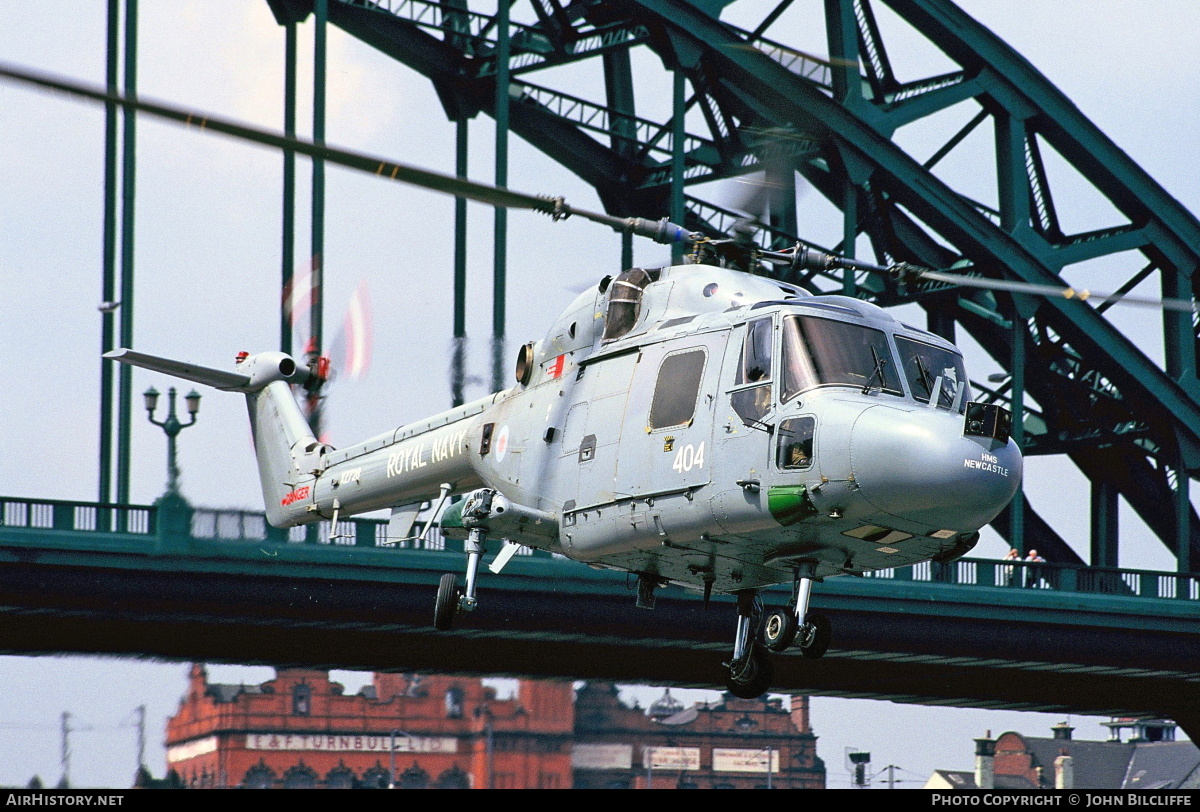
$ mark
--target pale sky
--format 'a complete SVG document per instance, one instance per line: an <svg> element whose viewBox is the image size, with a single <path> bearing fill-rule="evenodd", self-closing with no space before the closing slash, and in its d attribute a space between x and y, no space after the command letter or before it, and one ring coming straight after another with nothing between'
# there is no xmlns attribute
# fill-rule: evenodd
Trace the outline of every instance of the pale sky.
<svg viewBox="0 0 1200 812"><path fill-rule="evenodd" d="M12 369L0 400L0 424L6 434L4 495L81 500L96 499L103 166L103 109L0 84L0 345ZM281 158L270 150L142 119L138 126L135 348L225 369L238 350L256 351L277 346ZM333 335L356 285L366 281L374 310L375 361L367 379L334 384L328 411L333 443L344 445L448 407L453 200L329 167L326 223L327 335ZM959 4L1019 50L1173 195L1194 212L1200 204L1200 163L1196 145L1200 69L1192 55L1200 8L1186 0L1058 0L964 0ZM47 784L59 780L60 714L73 716L71 772L75 785L127 786L135 768L134 708L148 705L148 765L163 774L162 725L184 691L186 666L101 658L0 658L0 784L24 784L36 772ZM278 129L282 120L283 36L263 0L140 0L140 94ZM847 786L846 748L870 750L876 771L895 763L904 786L920 786L934 768L971 768L974 736L1010 729L1043 736L1060 717L814 698L812 720L832 786ZM330 27L328 142L452 173L454 132L425 79ZM620 256L616 235L576 219L556 224L539 215L515 212L509 216L509 351L538 336L578 289L615 270ZM101 84L104 78L104 3L58 6L0 0L0 59ZM179 436L183 491L197 505L262 509L241 399L206 389L197 425ZM1038 459L1027 464L1027 490L1034 505L1060 532L1086 545L1087 482L1057 462ZM470 375L488 379L486 336L490 331L491 210L470 206ZM574 205L601 210L592 192L569 172L513 138L509 186L520 191L563 195ZM165 486L165 439L135 405L133 502L150 503ZM926 75L939 57L917 38L904 35L876 2L891 58L903 80ZM820 2L799 0L772 30L772 37L820 54ZM1122 565L1168 570L1173 564L1127 509L1122 512ZM472 123L471 178L491 181L492 122L486 116ZM825 245L837 219L815 194L801 197L802 231ZM310 118L311 24L300 30L300 130ZM1139 333L1150 313L1112 310L1112 319L1157 359L1157 332ZM656 57L636 61L642 102L668 98ZM307 256L308 163L298 164L297 258ZM268 668L212 667L214 680L260 682L270 677ZM638 243L636 263L661 266L669 257L658 245ZM754 21L771 5L742 0L726 16ZM140 370L133 376L136 395L151 385L164 392L174 382ZM1078 738L1105 738L1099 720L1075 718ZM1003 546L992 534L976 552L996 556ZM572 68L586 96L592 69ZM1096 267L1099 289L1119 271ZM977 357L972 378L996 371ZM1075 207L1083 222L1104 212ZM352 691L366 678L341 674ZM958 182L971 188L969 159ZM916 145L931 134L904 133ZM647 105L638 114L666 119ZM682 691L684 700L713 695ZM467 397L485 394L475 383Z"/></svg>

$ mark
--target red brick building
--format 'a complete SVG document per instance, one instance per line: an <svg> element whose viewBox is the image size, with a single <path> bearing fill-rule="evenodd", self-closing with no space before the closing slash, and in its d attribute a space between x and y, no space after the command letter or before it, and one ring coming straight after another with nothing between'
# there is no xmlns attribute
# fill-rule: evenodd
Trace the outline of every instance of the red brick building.
<svg viewBox="0 0 1200 812"><path fill-rule="evenodd" d="M585 683L575 696L574 784L575 788L825 788L825 766L816 753L816 740L809 723L809 704L807 696L792 696L790 711L784 708L782 698L738 699L726 693L720 701L684 707L670 696L669 690L646 711L620 703L616 687L606 683Z"/></svg>
<svg viewBox="0 0 1200 812"><path fill-rule="evenodd" d="M395 787L400 788L498 788L645 787L648 778L654 787L824 786L824 771L807 718L808 698L794 697L791 713L783 709L781 700L737 700L685 708L667 694L648 712L621 704L614 685L585 683L577 695L570 682L520 680L515 696L502 699L478 678L375 674L372 683L349 697L323 670L279 669L274 679L257 686L209 684L204 666L192 666L187 693L167 727L167 765L188 787L315 788Z"/></svg>

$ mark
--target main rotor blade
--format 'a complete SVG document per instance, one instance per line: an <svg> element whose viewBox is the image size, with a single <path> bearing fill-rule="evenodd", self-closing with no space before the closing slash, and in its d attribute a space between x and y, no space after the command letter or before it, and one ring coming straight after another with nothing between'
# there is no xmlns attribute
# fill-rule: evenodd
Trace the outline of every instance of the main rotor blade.
<svg viewBox="0 0 1200 812"><path fill-rule="evenodd" d="M1192 300L1180 299L1140 297L1113 293L1102 293L1076 288L961 275L917 268L912 271L919 278L956 285L986 289L1095 302L1102 304L1109 302L1196 313L1200 306Z"/></svg>
<svg viewBox="0 0 1200 812"><path fill-rule="evenodd" d="M513 191L427 170L363 153L318 143L222 118L200 114L161 102L133 98L102 88L0 62L0 78L100 103L112 103L152 116L301 154L379 176L491 205L517 209L528 209L552 215L562 212L562 200Z"/></svg>
<svg viewBox="0 0 1200 812"><path fill-rule="evenodd" d="M665 244L697 239L701 236L666 220L650 221L639 218L623 218L576 208L568 205L562 197L538 196L502 188L436 172L346 149L331 146L213 116L200 114L160 102L128 97L114 91L0 62L0 78L100 103L110 103L130 108L142 113L284 150L289 150L370 174L499 207L532 210L549 215L557 221L573 214L621 231L649 238Z"/></svg>

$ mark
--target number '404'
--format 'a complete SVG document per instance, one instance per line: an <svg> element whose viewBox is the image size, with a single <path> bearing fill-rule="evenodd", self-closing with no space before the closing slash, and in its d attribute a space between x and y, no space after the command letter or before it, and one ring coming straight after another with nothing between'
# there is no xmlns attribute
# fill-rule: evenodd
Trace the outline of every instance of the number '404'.
<svg viewBox="0 0 1200 812"><path fill-rule="evenodd" d="M701 442L698 446L688 444L677 451L672 467L677 472L682 473L690 471L694 468L700 468L704 467L705 443Z"/></svg>

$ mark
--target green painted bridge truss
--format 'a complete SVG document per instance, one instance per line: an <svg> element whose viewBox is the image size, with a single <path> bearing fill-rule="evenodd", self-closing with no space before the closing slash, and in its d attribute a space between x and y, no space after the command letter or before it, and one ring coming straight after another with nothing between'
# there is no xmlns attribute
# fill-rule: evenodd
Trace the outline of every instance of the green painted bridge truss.
<svg viewBox="0 0 1200 812"><path fill-rule="evenodd" d="M1010 47L947 0L783 0L749 30L721 21L728 11L723 0L531 0L477 10L469 0L267 0L280 23L290 27L314 13L431 79L449 118L464 124L483 112L593 185L608 213L619 216L665 216L716 236L742 216L700 197L702 183L761 171L787 191L769 204L767 241L781 247L802 240L794 197L797 182L810 186L841 211L841 239L821 247L851 254L866 243L880 265L903 261L996 279L1087 288L1094 268L1118 269L1118 293L1151 284L1154 295L1195 298L1200 223L1094 126L1069 100ZM1053 560L1111 567L1117 563L1117 498L1125 500L1188 572L1200 557L1200 522L1189 501L1189 480L1200 471L1200 415L1196 313L1165 311L1150 318L1166 361L1157 364L1106 319L1107 305L1062 298L1032 298L939 283L904 287L885 277L838 272L809 272L795 280L816 291L844 292L888 306L915 302L926 310L929 328L951 339L964 330L1008 375L972 383L977 399L1003 402L1023 417L1014 432L1027 455L1066 455L1091 482L1091 548L1087 563L1020 497L993 525L1017 549L1035 547ZM893 66L886 34L898 19L949 67L932 75L902 79ZM638 89L663 83L665 70L674 100L666 116L650 117ZM577 79L564 88L557 66L591 66L600 97L581 98ZM967 147L987 152L966 181L943 169ZM826 44L818 56L787 44L799 19ZM936 149L910 152L909 131L943 131ZM1102 228L1072 233L1063 223L1090 222L1098 209L1109 219ZM1058 183L1086 187L1085 204L1059 191ZM495 331L503 334L503 301L498 302Z"/></svg>

